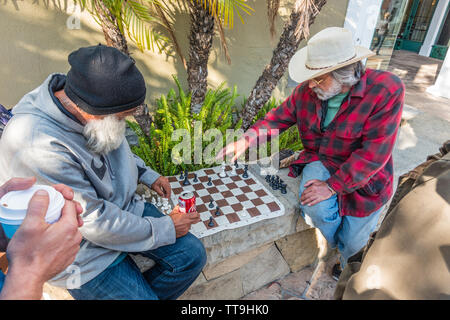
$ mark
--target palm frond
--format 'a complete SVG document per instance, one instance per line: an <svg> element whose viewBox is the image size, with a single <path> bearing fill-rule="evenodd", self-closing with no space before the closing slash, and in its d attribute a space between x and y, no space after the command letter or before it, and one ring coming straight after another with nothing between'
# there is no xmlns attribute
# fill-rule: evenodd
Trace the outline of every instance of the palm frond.
<svg viewBox="0 0 450 320"><path fill-rule="evenodd" d="M314 2L314 0L297 0L295 4L295 10L300 12L299 22L295 31L297 35L301 32L305 40L308 38L310 33L309 29L310 21L310 17L317 15L319 11Z"/></svg>
<svg viewBox="0 0 450 320"><path fill-rule="evenodd" d="M236 13L239 17L243 25L244 24L244 20L241 14L241 11L251 16L251 12L254 12L254 9L247 5L245 0L193 0L202 3L205 8L208 7L211 13L217 20L221 20L224 26L228 26L233 29L234 23L234 14Z"/></svg>

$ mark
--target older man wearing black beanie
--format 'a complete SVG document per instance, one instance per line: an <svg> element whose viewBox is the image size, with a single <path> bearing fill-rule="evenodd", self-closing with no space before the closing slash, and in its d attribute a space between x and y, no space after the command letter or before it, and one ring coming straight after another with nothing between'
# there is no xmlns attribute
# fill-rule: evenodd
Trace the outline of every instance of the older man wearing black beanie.
<svg viewBox="0 0 450 320"><path fill-rule="evenodd" d="M167 178L161 176L145 165L141 159L132 153L124 137L125 127L124 118L144 102L146 91L144 79L131 58L114 48L99 45L79 49L69 55L70 71L66 74L51 74L41 86L24 96L13 109L13 116L3 134L0 144L0 183L9 179L12 172L16 176L36 176L39 183L52 184L63 183L74 189L74 199L82 204L84 211L82 215L84 224L80 231L83 236L80 250L73 264L49 281L53 285L66 288L75 299L176 299L193 283L206 263L206 254L202 243L194 236L188 232L190 225L200 220L198 213L182 214L177 207L168 215L164 215L154 206L141 200L136 194L137 182L144 183L164 197L170 197L171 191ZM129 256L130 252L142 254L154 260L156 265L142 274Z"/></svg>

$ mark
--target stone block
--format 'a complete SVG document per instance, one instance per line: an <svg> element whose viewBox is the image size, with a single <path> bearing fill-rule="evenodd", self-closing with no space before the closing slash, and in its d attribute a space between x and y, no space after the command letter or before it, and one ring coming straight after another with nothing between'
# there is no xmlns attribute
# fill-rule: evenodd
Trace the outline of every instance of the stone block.
<svg viewBox="0 0 450 320"><path fill-rule="evenodd" d="M213 280L204 282L198 285L192 285L183 295L178 298L181 300L234 300L239 298L244 295L240 274L240 270L236 270L236 271L226 274L221 277L217 278Z"/></svg>
<svg viewBox="0 0 450 320"><path fill-rule="evenodd" d="M300 232L306 230L311 229L312 227L306 223L304 218L299 214L299 217L297 221L295 230L296 232ZM299 210L300 212L300 209Z"/></svg>
<svg viewBox="0 0 450 320"><path fill-rule="evenodd" d="M264 245L259 247L255 249L244 252L231 257L223 261L213 265L210 265L204 268L203 273L206 279L209 280L220 277L220 276L238 269L252 260L257 256L268 249L273 246L273 242Z"/></svg>
<svg viewBox="0 0 450 320"><path fill-rule="evenodd" d="M280 239L275 242L282 255L288 264L292 272L298 271L305 267L314 263L318 258L320 251L320 245L317 234L318 230L314 228L289 235Z"/></svg>
<svg viewBox="0 0 450 320"><path fill-rule="evenodd" d="M245 294L249 293L260 288L266 284L284 276L290 272L289 266L284 259L274 244L272 244L269 248L261 253L248 263L241 268L240 271L242 282L242 286Z"/></svg>

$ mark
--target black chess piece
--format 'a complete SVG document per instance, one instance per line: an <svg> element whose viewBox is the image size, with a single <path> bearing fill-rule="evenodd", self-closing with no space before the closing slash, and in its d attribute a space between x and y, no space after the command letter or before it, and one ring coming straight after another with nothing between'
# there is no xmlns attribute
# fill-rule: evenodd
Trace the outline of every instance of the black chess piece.
<svg viewBox="0 0 450 320"><path fill-rule="evenodd" d="M270 187L271 185L272 190L276 190L276 184L277 186L276 179L273 179L271 182Z"/></svg>
<svg viewBox="0 0 450 320"><path fill-rule="evenodd" d="M215 215L218 216L220 215L220 211L219 206L216 206L216 208Z"/></svg>
<svg viewBox="0 0 450 320"><path fill-rule="evenodd" d="M268 182L270 181L270 177L272 177L270 175L266 175L265 177L265 181Z"/></svg>
<svg viewBox="0 0 450 320"><path fill-rule="evenodd" d="M182 180L184 179L184 175L182 174L185 172L181 171L181 173L179 179Z"/></svg>
<svg viewBox="0 0 450 320"><path fill-rule="evenodd" d="M238 162L237 159L234 161L234 164L236 169L239 168Z"/></svg>
<svg viewBox="0 0 450 320"><path fill-rule="evenodd" d="M184 180L182 184L184 185L182 186L186 186L191 184L189 181L188 176L188 172L186 169L185 174Z"/></svg>
<svg viewBox="0 0 450 320"><path fill-rule="evenodd" d="M213 200L214 199L210 198L209 208L213 208L214 206Z"/></svg>
<svg viewBox="0 0 450 320"><path fill-rule="evenodd" d="M244 179L248 178L248 171L247 173L248 169L248 165L245 165L244 168L244 172L242 176Z"/></svg>
<svg viewBox="0 0 450 320"><path fill-rule="evenodd" d="M207 184L208 186L212 186L212 179L210 176L208 179L208 183Z"/></svg>
<svg viewBox="0 0 450 320"><path fill-rule="evenodd" d="M274 190L278 190L280 187L280 185L278 181L276 179L274 182L274 187L273 188Z"/></svg>
<svg viewBox="0 0 450 320"><path fill-rule="evenodd" d="M287 184L282 184L281 187L281 192L282 194L286 194L287 193L286 186L287 188Z"/></svg>
<svg viewBox="0 0 450 320"><path fill-rule="evenodd" d="M194 177L193 182L198 182L197 174L195 173L194 172Z"/></svg>
<svg viewBox="0 0 450 320"><path fill-rule="evenodd" d="M209 219L208 226L210 227L214 227L214 221L212 215Z"/></svg>

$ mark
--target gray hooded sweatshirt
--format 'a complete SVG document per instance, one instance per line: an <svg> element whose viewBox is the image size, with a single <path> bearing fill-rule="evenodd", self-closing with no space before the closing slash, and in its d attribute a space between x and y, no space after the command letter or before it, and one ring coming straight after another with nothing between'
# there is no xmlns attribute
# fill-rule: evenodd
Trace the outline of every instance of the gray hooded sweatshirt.
<svg viewBox="0 0 450 320"><path fill-rule="evenodd" d="M160 218L143 217L144 203L135 193L138 181L151 186L160 175L147 167L141 159L132 153L126 140L116 150L104 155L92 153L85 147L86 141L83 135L83 126L59 108L51 92L61 89L65 81L65 76L61 74L51 74L42 85L24 96L13 109L14 116L7 125L0 141L0 184L13 177L36 176L40 184L53 184L62 183L71 187L75 192L74 200L78 201L84 209L82 216L84 224L80 229L83 239L74 263L50 281L52 285L68 288L75 288L93 279L108 267L123 252L142 252L166 245L175 243L176 239L174 225L169 215Z"/></svg>

